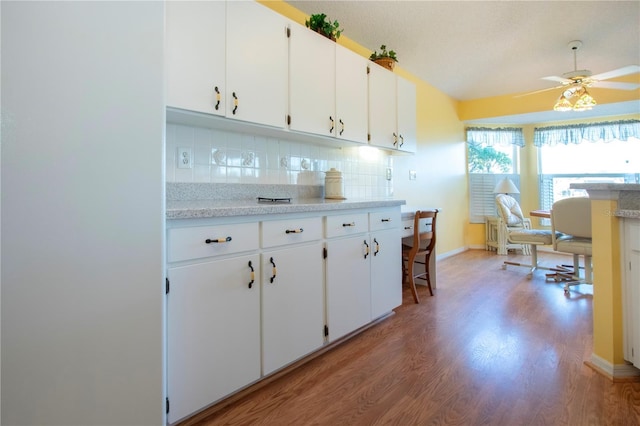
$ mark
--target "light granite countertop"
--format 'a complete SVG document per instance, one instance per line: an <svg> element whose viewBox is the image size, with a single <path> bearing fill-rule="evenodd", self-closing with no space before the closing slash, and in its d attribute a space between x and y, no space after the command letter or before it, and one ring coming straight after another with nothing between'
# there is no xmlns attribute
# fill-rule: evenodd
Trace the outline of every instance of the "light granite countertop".
<svg viewBox="0 0 640 426"><path fill-rule="evenodd" d="M166 219L184 219L241 216L294 213L321 212L367 208L390 207L401 206L405 204L405 200L391 199L344 200L315 198L301 199L292 199L290 203L260 203L255 199L225 200L207 200L167 201L166 212Z"/></svg>
<svg viewBox="0 0 640 426"><path fill-rule="evenodd" d="M387 198L369 199L325 199L323 186L291 185L236 184L185 183L167 183L166 219L191 219L297 213L339 211L353 209L364 209L401 206L405 204L405 200ZM258 202L257 197L280 198L290 198L291 203L275 202Z"/></svg>
<svg viewBox="0 0 640 426"><path fill-rule="evenodd" d="M584 189L588 191L591 198L606 199L616 199L619 207L612 213L618 217L640 219L640 184L626 183L574 183L569 186L576 189Z"/></svg>

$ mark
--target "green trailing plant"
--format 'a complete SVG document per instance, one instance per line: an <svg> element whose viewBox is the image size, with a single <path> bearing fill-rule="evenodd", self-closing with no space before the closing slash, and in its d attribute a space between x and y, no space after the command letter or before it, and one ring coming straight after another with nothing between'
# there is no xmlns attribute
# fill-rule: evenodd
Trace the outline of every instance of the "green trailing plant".
<svg viewBox="0 0 640 426"><path fill-rule="evenodd" d="M397 62L398 60L396 56L396 52L392 50L387 51L386 45L381 45L380 48L380 52L376 51L373 52L370 57L370 60L374 61L378 59L385 58L389 58Z"/></svg>
<svg viewBox="0 0 640 426"><path fill-rule="evenodd" d="M343 30L340 27L340 23L336 20L332 21L323 13L318 14L314 14L310 15L309 19L305 21L305 26L321 34L330 39L335 40L339 38Z"/></svg>

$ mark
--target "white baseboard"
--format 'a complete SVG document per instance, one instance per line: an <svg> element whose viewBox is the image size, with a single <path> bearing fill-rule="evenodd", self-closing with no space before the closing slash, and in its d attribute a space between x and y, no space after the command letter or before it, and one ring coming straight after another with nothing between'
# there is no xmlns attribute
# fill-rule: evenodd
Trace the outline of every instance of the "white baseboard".
<svg viewBox="0 0 640 426"><path fill-rule="evenodd" d="M463 247L444 253L440 254L436 253L436 261L439 261L458 254L468 250L468 248L464 247ZM484 246L481 247L484 249Z"/></svg>
<svg viewBox="0 0 640 426"><path fill-rule="evenodd" d="M619 379L624 379L640 377L640 370L631 364L613 364L597 355L592 353L591 358L591 365L614 380Z"/></svg>

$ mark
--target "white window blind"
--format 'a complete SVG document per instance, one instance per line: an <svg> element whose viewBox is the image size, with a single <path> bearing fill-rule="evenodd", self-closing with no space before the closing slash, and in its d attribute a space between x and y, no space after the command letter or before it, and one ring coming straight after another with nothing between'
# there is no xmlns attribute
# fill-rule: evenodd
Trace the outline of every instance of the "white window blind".
<svg viewBox="0 0 640 426"><path fill-rule="evenodd" d="M518 127L507 128L468 127L466 131L468 145L475 144L487 147L495 147L489 153L482 151L479 156L468 155L469 166L468 170L478 171L482 170L486 173L469 172L469 202L470 210L469 214L471 223L484 223L487 216L496 216L497 212L493 190L498 182L506 177L510 178L518 188L520 183L520 178L517 172L517 147L524 146L523 129ZM510 152L498 147L512 147ZM519 201L519 194L509 194L515 197ZM505 159L510 163L504 168Z"/></svg>
<svg viewBox="0 0 640 426"><path fill-rule="evenodd" d="M506 177L512 180L518 188L520 185L520 176L516 174L487 174L469 173L470 223L484 223L487 216L497 216L495 200L496 195L493 190L499 181ZM520 203L520 194L508 194L515 198Z"/></svg>

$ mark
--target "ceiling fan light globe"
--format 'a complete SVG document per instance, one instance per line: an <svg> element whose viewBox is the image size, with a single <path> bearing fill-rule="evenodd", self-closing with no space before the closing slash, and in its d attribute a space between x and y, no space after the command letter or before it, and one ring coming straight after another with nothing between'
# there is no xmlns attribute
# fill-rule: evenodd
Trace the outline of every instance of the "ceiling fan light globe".
<svg viewBox="0 0 640 426"><path fill-rule="evenodd" d="M588 93L585 88L583 95L575 102L574 108L575 111L582 111L591 110L597 103L594 98L590 95Z"/></svg>
<svg viewBox="0 0 640 426"><path fill-rule="evenodd" d="M553 108L556 111L564 112L573 110L573 106L564 95L561 95L559 99L557 101Z"/></svg>

